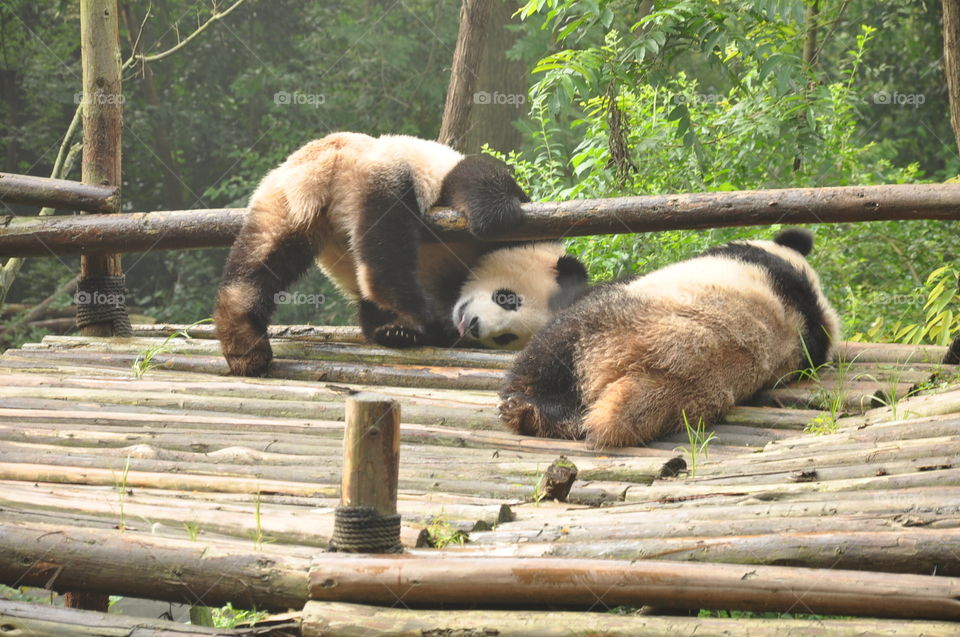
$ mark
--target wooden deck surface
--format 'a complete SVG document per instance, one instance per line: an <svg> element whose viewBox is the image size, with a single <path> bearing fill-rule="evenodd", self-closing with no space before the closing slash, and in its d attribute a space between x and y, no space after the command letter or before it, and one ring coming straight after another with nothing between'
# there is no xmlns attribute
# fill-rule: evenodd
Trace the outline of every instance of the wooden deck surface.
<svg viewBox="0 0 960 637"><path fill-rule="evenodd" d="M439 549L451 555L664 560L807 567L960 577L960 369L938 365L942 348L848 344L841 365L758 396L750 406L737 407L713 430L715 436L693 474L669 477L664 465L677 456L692 464L686 432L637 449L595 450L580 442L527 438L506 433L497 422L495 388L512 358L510 353L473 350L389 350L362 344L353 328L273 328L276 360L269 379L228 378L209 327L192 328L193 338L166 338L177 326L140 327L133 338L52 337L0 355L0 537L34 532L107 533L122 527L126 538L198 542L241 550L262 550L306 560L328 545L338 498L344 397L368 390L399 400L402 412L399 510L403 520L402 542L417 555L434 551L430 544L461 530L469 539ZM545 469L562 454L580 470L567 503L535 502L536 484ZM0 538L2 582L14 586L11 550L26 568L44 558L40 545L12 547ZM148 352L154 355L140 378L130 366Z"/></svg>

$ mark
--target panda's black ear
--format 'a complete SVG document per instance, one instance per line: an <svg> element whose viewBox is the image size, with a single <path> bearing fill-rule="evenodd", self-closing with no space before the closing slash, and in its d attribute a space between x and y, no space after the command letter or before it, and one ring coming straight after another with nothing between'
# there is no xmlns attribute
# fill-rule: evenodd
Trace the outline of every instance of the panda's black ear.
<svg viewBox="0 0 960 637"><path fill-rule="evenodd" d="M567 255L559 257L556 266L556 279L560 289L550 300L549 305L551 310L556 311L573 303L585 290L587 286L588 274L584 265L577 258Z"/></svg>
<svg viewBox="0 0 960 637"><path fill-rule="evenodd" d="M557 280L562 284L563 280L568 280L571 282L578 280L582 283L586 283L588 276L585 266L575 257L568 255L564 255L559 258L556 265L557 275Z"/></svg>
<svg viewBox="0 0 960 637"><path fill-rule="evenodd" d="M807 230L799 228L793 228L782 231L774 238L774 242L778 244L792 249L805 256L809 254L813 248L814 240L812 233Z"/></svg>

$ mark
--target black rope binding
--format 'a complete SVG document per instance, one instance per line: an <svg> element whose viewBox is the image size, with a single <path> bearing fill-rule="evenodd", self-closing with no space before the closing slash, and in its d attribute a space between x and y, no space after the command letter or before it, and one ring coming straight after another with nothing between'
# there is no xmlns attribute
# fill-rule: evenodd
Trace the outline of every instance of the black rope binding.
<svg viewBox="0 0 960 637"><path fill-rule="evenodd" d="M374 509L369 507L336 507L333 536L328 550L332 552L367 553L402 553L400 542L400 515L382 516Z"/></svg>
<svg viewBox="0 0 960 637"><path fill-rule="evenodd" d="M80 327L111 322L114 336L132 336L132 328L125 303L128 292L125 286L125 276L92 276L84 278L79 281L75 296L76 310L76 324Z"/></svg>

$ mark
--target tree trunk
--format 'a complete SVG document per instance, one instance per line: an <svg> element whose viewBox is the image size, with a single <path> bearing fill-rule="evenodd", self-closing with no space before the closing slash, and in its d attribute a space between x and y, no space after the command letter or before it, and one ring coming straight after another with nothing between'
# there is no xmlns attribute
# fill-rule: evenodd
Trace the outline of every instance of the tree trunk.
<svg viewBox="0 0 960 637"><path fill-rule="evenodd" d="M119 186L121 182L121 162L122 97L117 0L81 0L80 10L81 22L81 49L83 84L83 144L82 179L83 183L107 186ZM81 288L85 279L98 279L102 277L123 277L121 254L84 254L80 258ZM113 334L116 321L106 319L82 327L83 334L93 336L109 336ZM100 309L107 304L101 296L114 296L93 293L89 304Z"/></svg>
<svg viewBox="0 0 960 637"><path fill-rule="evenodd" d="M474 103L480 96L475 93L481 58L483 54L487 27L494 0L463 0L460 15L460 23L457 43L454 53L448 90L438 139L442 143L449 145L458 150L464 150L466 135L469 130L471 109Z"/></svg>
<svg viewBox="0 0 960 637"><path fill-rule="evenodd" d="M942 0L943 13L944 67L948 91L951 124L959 148L960 146L960 4L955 0Z"/></svg>
<svg viewBox="0 0 960 637"><path fill-rule="evenodd" d="M513 123L527 112L527 69L522 61L508 59L506 53L515 43L518 35L508 29L508 25L520 23L513 15L518 8L515 0L492 0L492 9L482 54L478 67L474 103L469 119L470 124L465 136L463 151L469 153L478 153L484 143L503 153L519 149L523 137Z"/></svg>

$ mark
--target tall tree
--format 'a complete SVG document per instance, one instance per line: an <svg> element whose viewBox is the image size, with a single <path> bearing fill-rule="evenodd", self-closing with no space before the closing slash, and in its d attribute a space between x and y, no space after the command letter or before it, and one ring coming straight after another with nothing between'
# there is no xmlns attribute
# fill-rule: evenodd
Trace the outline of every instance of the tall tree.
<svg viewBox="0 0 960 637"><path fill-rule="evenodd" d="M519 7L515 0L493 0L491 13L482 54L477 71L473 108L470 112L469 123L464 142L464 152L477 153L483 144L488 144L496 150L503 152L518 150L522 142L522 133L511 123L526 114L526 98L528 86L528 69L523 60L510 60L506 54L513 46L519 36L508 27L521 23L515 13Z"/></svg>
<svg viewBox="0 0 960 637"><path fill-rule="evenodd" d="M459 150L464 148L465 138L470 126L470 115L475 97L479 65L482 56L487 27L493 5L493 0L464 0L460 12L460 23L457 42L452 63L450 80L438 140Z"/></svg>
<svg viewBox="0 0 960 637"><path fill-rule="evenodd" d="M943 14L944 64L949 100L950 120L957 143L960 150L960 2L956 0L942 0Z"/></svg>

